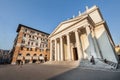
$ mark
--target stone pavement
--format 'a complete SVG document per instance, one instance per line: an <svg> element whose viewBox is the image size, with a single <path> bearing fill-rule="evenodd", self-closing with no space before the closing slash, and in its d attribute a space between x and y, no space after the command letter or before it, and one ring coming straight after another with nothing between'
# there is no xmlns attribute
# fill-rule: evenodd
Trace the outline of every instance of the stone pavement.
<svg viewBox="0 0 120 80"><path fill-rule="evenodd" d="M16 65L0 65L0 80L120 80L120 71L111 71L101 70L87 69L79 67L75 68L71 67L72 66L63 65L43 64L26 64L22 66L23 67Z"/></svg>

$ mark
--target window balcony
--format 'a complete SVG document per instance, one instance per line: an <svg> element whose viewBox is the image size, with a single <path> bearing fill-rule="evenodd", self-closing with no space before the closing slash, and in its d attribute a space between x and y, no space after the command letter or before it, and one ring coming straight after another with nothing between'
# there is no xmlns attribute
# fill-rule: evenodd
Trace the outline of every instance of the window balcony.
<svg viewBox="0 0 120 80"><path fill-rule="evenodd" d="M33 58L30 56L26 56L25 59L30 60Z"/></svg>
<svg viewBox="0 0 120 80"><path fill-rule="evenodd" d="M33 59L37 60L38 58L38 56L33 56Z"/></svg>
<svg viewBox="0 0 120 80"><path fill-rule="evenodd" d="M18 55L17 60L22 60L23 58L23 56L19 56Z"/></svg>

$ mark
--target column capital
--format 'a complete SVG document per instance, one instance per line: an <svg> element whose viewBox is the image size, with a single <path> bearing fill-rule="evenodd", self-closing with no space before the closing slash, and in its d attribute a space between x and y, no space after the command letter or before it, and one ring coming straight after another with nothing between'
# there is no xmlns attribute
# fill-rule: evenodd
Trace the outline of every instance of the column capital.
<svg viewBox="0 0 120 80"><path fill-rule="evenodd" d="M89 28L90 30L94 30L94 27L89 24L83 26L86 28Z"/></svg>
<svg viewBox="0 0 120 80"><path fill-rule="evenodd" d="M75 29L74 32L81 32L80 29Z"/></svg>
<svg viewBox="0 0 120 80"><path fill-rule="evenodd" d="M62 38L63 38L63 34L62 36L59 37Z"/></svg>
<svg viewBox="0 0 120 80"><path fill-rule="evenodd" d="M71 34L69 33L66 34L67 36Z"/></svg>

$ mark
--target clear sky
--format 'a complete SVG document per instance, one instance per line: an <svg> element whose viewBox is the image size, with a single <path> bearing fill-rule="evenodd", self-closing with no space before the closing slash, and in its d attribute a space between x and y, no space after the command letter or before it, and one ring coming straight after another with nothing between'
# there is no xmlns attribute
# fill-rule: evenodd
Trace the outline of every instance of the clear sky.
<svg viewBox="0 0 120 80"><path fill-rule="evenodd" d="M92 7L93 5L97 5L100 9L104 18L105 19L107 23L113 39L116 45L120 43L120 5L120 0L0 0L0 49L11 49L13 45L13 42L16 36L16 30L18 26L18 24L23 24L31 27L45 32L50 33L56 28L59 23L72 17L73 15L77 16L78 15L78 11L84 12L85 10L85 6Z"/></svg>

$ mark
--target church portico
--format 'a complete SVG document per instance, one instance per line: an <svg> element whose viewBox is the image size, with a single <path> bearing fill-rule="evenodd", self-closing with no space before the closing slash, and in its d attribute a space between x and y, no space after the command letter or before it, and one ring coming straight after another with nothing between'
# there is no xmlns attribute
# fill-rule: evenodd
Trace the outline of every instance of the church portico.
<svg viewBox="0 0 120 80"><path fill-rule="evenodd" d="M86 59L90 60L92 55L94 58L101 59L107 59L109 60L117 63L117 58L113 49L112 46L114 44L107 29L105 24L106 24L101 15L99 10L95 5L94 7L89 10L88 8L87 11L85 13L78 16L69 20L63 22L59 24L57 28L53 31L49 37L50 41L50 57L51 61L73 61L77 60ZM108 45L108 47L104 47L103 45ZM111 57L112 59L112 60L110 59ZM94 17L95 16L97 17ZM105 44L102 44L103 43ZM108 55L109 54L111 55Z"/></svg>
<svg viewBox="0 0 120 80"><path fill-rule="evenodd" d="M51 60L60 61L68 61L77 60L86 59L88 54L84 52L86 52L86 50L84 49L85 50L81 50L86 47L84 46L88 46L85 44L87 42L83 42L84 44L82 44L82 42L81 38L82 39L85 41L85 39L83 39L85 37L80 37L85 33L86 37L88 36L86 35L85 31L83 33L83 29L85 30L86 29L82 27L82 28L76 29L72 31L67 33L67 34L60 35L60 37L55 37L57 38L52 39L51 44L52 49L51 52L52 54L50 55L54 57L52 58L51 59ZM55 59L52 59L54 58L55 56Z"/></svg>

